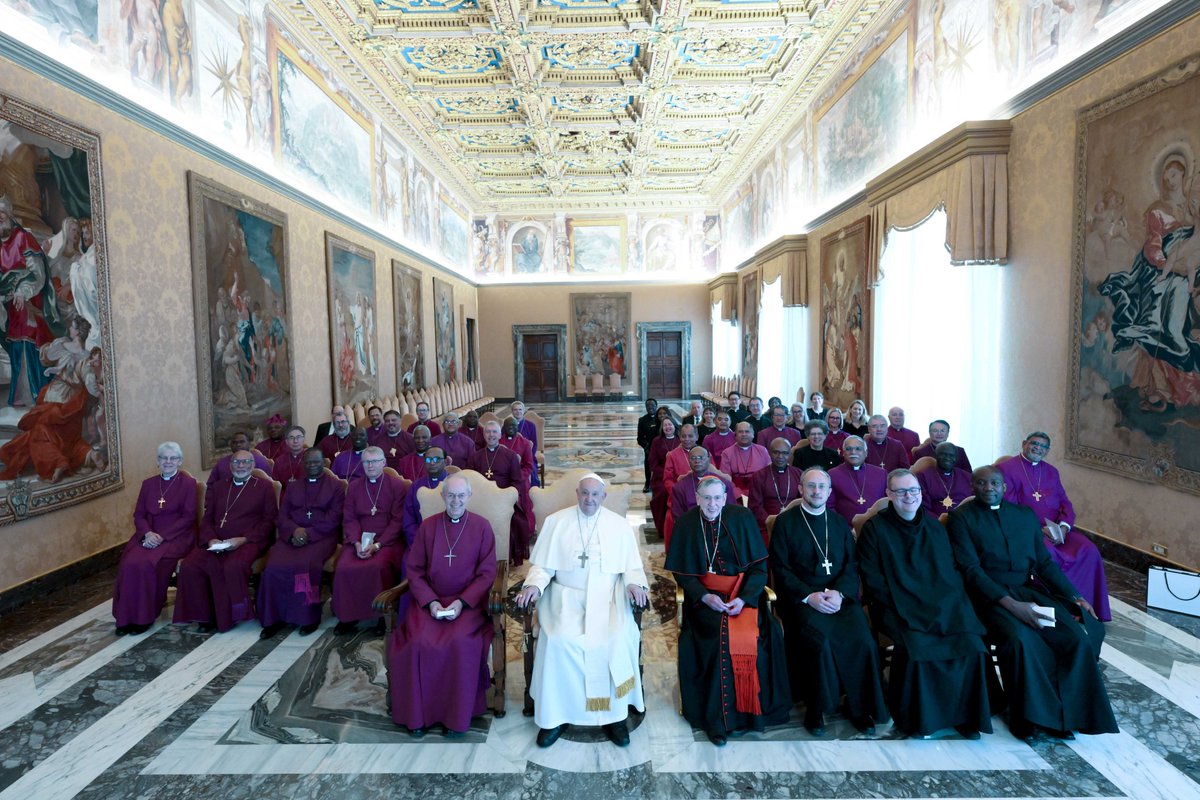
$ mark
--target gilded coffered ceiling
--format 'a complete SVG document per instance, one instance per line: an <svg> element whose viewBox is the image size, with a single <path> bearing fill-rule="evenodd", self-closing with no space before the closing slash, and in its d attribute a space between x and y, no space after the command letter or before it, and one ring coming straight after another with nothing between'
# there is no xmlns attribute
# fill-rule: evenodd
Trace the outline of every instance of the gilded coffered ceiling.
<svg viewBox="0 0 1200 800"><path fill-rule="evenodd" d="M775 0L771 2L732 0L292 0L277 4L386 118L401 118L421 141L410 143L431 156L447 180L479 210L514 211L696 206L716 203L805 111L808 101L888 0Z"/></svg>

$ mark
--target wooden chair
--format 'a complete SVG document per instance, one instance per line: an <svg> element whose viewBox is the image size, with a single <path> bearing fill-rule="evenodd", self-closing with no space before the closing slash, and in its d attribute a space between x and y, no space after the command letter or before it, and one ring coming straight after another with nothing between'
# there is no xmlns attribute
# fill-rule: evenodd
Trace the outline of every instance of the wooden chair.
<svg viewBox="0 0 1200 800"><path fill-rule="evenodd" d="M575 506L577 502L575 491L580 479L593 470L578 468L567 471L550 486L534 487L529 490L535 517L535 536L539 533L546 518L555 512ZM532 603L522 613L523 633L522 650L523 654L525 685L523 715L532 716L534 712L534 702L529 692L535 658L536 642L540 629L537 621L536 604ZM608 486L608 494L602 506L623 517L627 514L631 496L631 487L627 485ZM644 608L633 607L634 622L640 628Z"/></svg>
<svg viewBox="0 0 1200 800"><path fill-rule="evenodd" d="M591 375L591 399L603 398L605 389L604 388L604 376L598 373Z"/></svg>
<svg viewBox="0 0 1200 800"><path fill-rule="evenodd" d="M511 519L518 494L516 487L501 488L472 469L458 472L470 482L472 493L468 506L469 511L485 518L490 524L496 539L497 575L489 595L487 611L492 620L494 636L490 656L492 675L492 684L487 693L487 702L496 717L505 716L506 658L505 608L508 581L509 536ZM374 610L384 615L389 632L394 626L400 598L410 587L405 579L398 585L379 594L373 602ZM423 487L418 490L417 496L423 520L445 512L445 505L439 489Z"/></svg>
<svg viewBox="0 0 1200 800"><path fill-rule="evenodd" d="M609 394L615 399L619 399L622 395L621 384L621 379L619 374L614 372L609 374L608 381Z"/></svg>
<svg viewBox="0 0 1200 800"><path fill-rule="evenodd" d="M910 471L917 474L936 468L936 459L930 456L925 456L920 458L910 467Z"/></svg>
<svg viewBox="0 0 1200 800"><path fill-rule="evenodd" d="M482 429L483 425L488 422L493 422L502 423L502 418L495 413L488 410L479 416L479 425Z"/></svg>
<svg viewBox="0 0 1200 800"><path fill-rule="evenodd" d="M1011 455L1002 455L993 462L993 466L999 467L1003 463L1009 460L1014 457Z"/></svg>
<svg viewBox="0 0 1200 800"><path fill-rule="evenodd" d="M407 413L402 416L401 421L401 430L407 431L410 425L412 425L418 421L418 416L414 413Z"/></svg>
<svg viewBox="0 0 1200 800"><path fill-rule="evenodd" d="M587 373L576 373L574 377L574 394L576 402L581 402L585 400L587 396Z"/></svg>
<svg viewBox="0 0 1200 800"><path fill-rule="evenodd" d="M258 468L251 469L251 476L266 481L273 486L276 504L277 509L278 508L282 491L282 486L280 482L276 481L264 471ZM252 563L251 570L252 576L260 575L267 562L267 554L265 553ZM274 545L274 534L272 534L270 544Z"/></svg>
<svg viewBox="0 0 1200 800"><path fill-rule="evenodd" d="M876 501L866 512L854 516L852 520L852 526L856 541L861 533L862 528L868 520L880 511L887 507L889 500L886 496Z"/></svg>
<svg viewBox="0 0 1200 800"><path fill-rule="evenodd" d="M545 486L544 440L545 432L545 419L535 411L530 410L526 412L525 418L534 424L537 436L537 446L534 453L534 457L539 478L540 485Z"/></svg>

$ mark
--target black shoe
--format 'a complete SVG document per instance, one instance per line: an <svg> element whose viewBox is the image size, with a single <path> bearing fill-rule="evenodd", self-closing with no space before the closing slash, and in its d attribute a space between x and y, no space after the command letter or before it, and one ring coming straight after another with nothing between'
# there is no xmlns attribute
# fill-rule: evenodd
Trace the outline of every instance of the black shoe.
<svg viewBox="0 0 1200 800"><path fill-rule="evenodd" d="M871 736L876 734L875 720L869 715L865 715L851 718L851 722L856 729L861 733Z"/></svg>
<svg viewBox="0 0 1200 800"><path fill-rule="evenodd" d="M536 739L537 745L542 748L547 748L554 744L561 736L566 726L565 724L549 729L540 729Z"/></svg>
<svg viewBox="0 0 1200 800"><path fill-rule="evenodd" d="M642 488L642 493L647 494L651 493L651 488L648 483Z"/></svg>
<svg viewBox="0 0 1200 800"><path fill-rule="evenodd" d="M1009 725L1010 733L1016 738L1027 743L1031 742L1035 737L1035 732L1033 726L1027 723L1022 723L1010 720Z"/></svg>
<svg viewBox="0 0 1200 800"><path fill-rule="evenodd" d="M210 623L206 622L197 624L197 631L200 633L211 633L215 632L217 627L215 623Z"/></svg>
<svg viewBox="0 0 1200 800"><path fill-rule="evenodd" d="M270 625L266 626L261 630L259 638L264 640L272 638L284 628L284 623L281 622L277 622Z"/></svg>
<svg viewBox="0 0 1200 800"><path fill-rule="evenodd" d="M970 740L979 740L981 737L980 731L975 727L971 725L959 725L954 727L957 733L965 739Z"/></svg>
<svg viewBox="0 0 1200 800"><path fill-rule="evenodd" d="M386 631L386 625L384 619L379 619L373 629L373 633L376 635L383 635Z"/></svg>
<svg viewBox="0 0 1200 800"><path fill-rule="evenodd" d="M717 747L724 747L727 743L727 736L722 732L709 731L707 735L711 742Z"/></svg>
<svg viewBox="0 0 1200 800"><path fill-rule="evenodd" d="M1075 740L1074 734L1069 730L1062 730L1048 729L1047 727L1046 731L1049 736L1065 741L1071 741Z"/></svg>
<svg viewBox="0 0 1200 800"><path fill-rule="evenodd" d="M448 728L444 728L444 738L448 740L462 740L465 736L465 732L453 730Z"/></svg>
<svg viewBox="0 0 1200 800"><path fill-rule="evenodd" d="M604 731L610 740L618 747L624 747L628 746L630 742L630 738L627 726L625 721L621 721L603 726Z"/></svg>
<svg viewBox="0 0 1200 800"><path fill-rule="evenodd" d="M338 622L335 628L335 634L340 635L346 635L355 632L357 628L357 623L353 621L348 622Z"/></svg>
<svg viewBox="0 0 1200 800"><path fill-rule="evenodd" d="M301 636L306 636L310 635L318 629L320 623L312 623L300 627L299 632Z"/></svg>
<svg viewBox="0 0 1200 800"><path fill-rule="evenodd" d="M135 624L127 626L127 633L130 635L140 635L148 631L152 624Z"/></svg>
<svg viewBox="0 0 1200 800"><path fill-rule="evenodd" d="M130 632L129 629L130 626L117 626L115 630L115 635L120 636L126 635Z"/></svg>
<svg viewBox="0 0 1200 800"><path fill-rule="evenodd" d="M824 735L826 731L823 715L820 711L806 710L803 724L806 729L811 735L819 737Z"/></svg>
<svg viewBox="0 0 1200 800"><path fill-rule="evenodd" d="M426 728L420 727L414 728L409 731L410 735L414 738L421 738L425 736L427 732Z"/></svg>

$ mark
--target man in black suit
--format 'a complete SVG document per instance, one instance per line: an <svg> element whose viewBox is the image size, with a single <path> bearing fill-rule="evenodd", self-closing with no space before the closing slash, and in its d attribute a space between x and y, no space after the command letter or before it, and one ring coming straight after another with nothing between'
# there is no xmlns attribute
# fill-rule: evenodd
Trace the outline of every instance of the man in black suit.
<svg viewBox="0 0 1200 800"><path fill-rule="evenodd" d="M650 476L650 470L648 462L650 448L653 441L658 435L659 429L657 418L657 400L649 397L645 402L646 414L639 418L637 430L637 442L644 452L644 464L645 484L642 492L647 494L650 490L649 480Z"/></svg>

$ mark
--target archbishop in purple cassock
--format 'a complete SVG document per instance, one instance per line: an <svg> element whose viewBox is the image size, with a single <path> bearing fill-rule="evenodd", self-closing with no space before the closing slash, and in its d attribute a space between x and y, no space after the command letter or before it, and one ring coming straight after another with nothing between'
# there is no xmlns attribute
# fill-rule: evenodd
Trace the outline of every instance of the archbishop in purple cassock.
<svg viewBox="0 0 1200 800"><path fill-rule="evenodd" d="M380 448L370 447L364 453L363 465L366 476L353 481L348 487L342 521L344 546L335 571L332 602L332 609L342 631L359 621L376 619L380 616L372 607L374 599L380 592L396 585L402 572L404 541L401 528L404 502L408 488L403 481L383 472L385 457ZM372 534L369 545L364 545L365 534Z"/></svg>
<svg viewBox="0 0 1200 800"><path fill-rule="evenodd" d="M853 517L869 510L875 502L886 495L887 474L882 468L868 464L862 464L856 468L849 461L829 471L832 489L829 505L849 523L853 524Z"/></svg>
<svg viewBox="0 0 1200 800"><path fill-rule="evenodd" d="M487 658L494 631L487 613L488 597L497 573L494 532L485 518L465 511L465 502L454 503L447 499L448 510L422 522L404 562L412 600L399 627L392 634L388 648L388 673L392 719L418 733L432 724L442 724L450 734L467 731L471 718L485 712L488 681ZM458 493L469 496L469 485L462 478L448 480L443 486L443 495ZM448 608L454 615L435 619L435 613ZM459 519L450 517L458 505Z"/></svg>
<svg viewBox="0 0 1200 800"><path fill-rule="evenodd" d="M179 469L183 454L173 442L159 446L159 460L162 473L143 481L133 513L135 529L121 556L113 597L113 613L118 633L143 632L158 616L165 604L169 582L179 560L196 545L197 481L189 474Z"/></svg>
<svg viewBox="0 0 1200 800"><path fill-rule="evenodd" d="M260 622L266 628L285 623L312 629L321 621L321 581L325 562L332 556L338 544L346 491L343 483L323 469L323 457L319 449L313 448L305 454L310 477L296 482L283 497L277 523L277 540L268 553L268 560L262 574L257 597Z"/></svg>
<svg viewBox="0 0 1200 800"><path fill-rule="evenodd" d="M971 486L971 473L956 467L947 472L935 467L916 474L922 493L922 508L936 516L946 513L960 504L973 493Z"/></svg>
<svg viewBox="0 0 1200 800"><path fill-rule="evenodd" d="M1111 617L1106 578L1099 550L1089 538L1074 530L1075 513L1056 468L1043 459L1050 446L1049 437L1039 432L1031 434L1025 440L1021 453L997 465L1006 485L1004 500L1025 505L1032 509L1043 526L1046 520L1070 526L1062 545L1047 540L1046 545L1052 557L1069 580L1092 606L1101 621L1110 621Z"/></svg>
<svg viewBox="0 0 1200 800"><path fill-rule="evenodd" d="M278 510L273 482L250 475L254 460L248 451L238 451L231 461L232 476L217 483L207 494L197 545L183 560L178 570L176 602L173 619L175 623L198 622L204 627L215 626L218 631L228 631L238 622L255 618L255 609L249 586L252 564L269 546ZM232 548L217 551L208 549L219 542L231 542Z"/></svg>
<svg viewBox="0 0 1200 800"><path fill-rule="evenodd" d="M514 511L510 528L510 559L514 567L521 564L529 557L532 532L530 524L532 506L529 496L529 485L522 475L520 456L500 444L500 426L498 422L490 421L484 424L485 446L475 451L468 460L467 467L478 472L501 488L512 486L518 488L518 499L514 506Z"/></svg>

